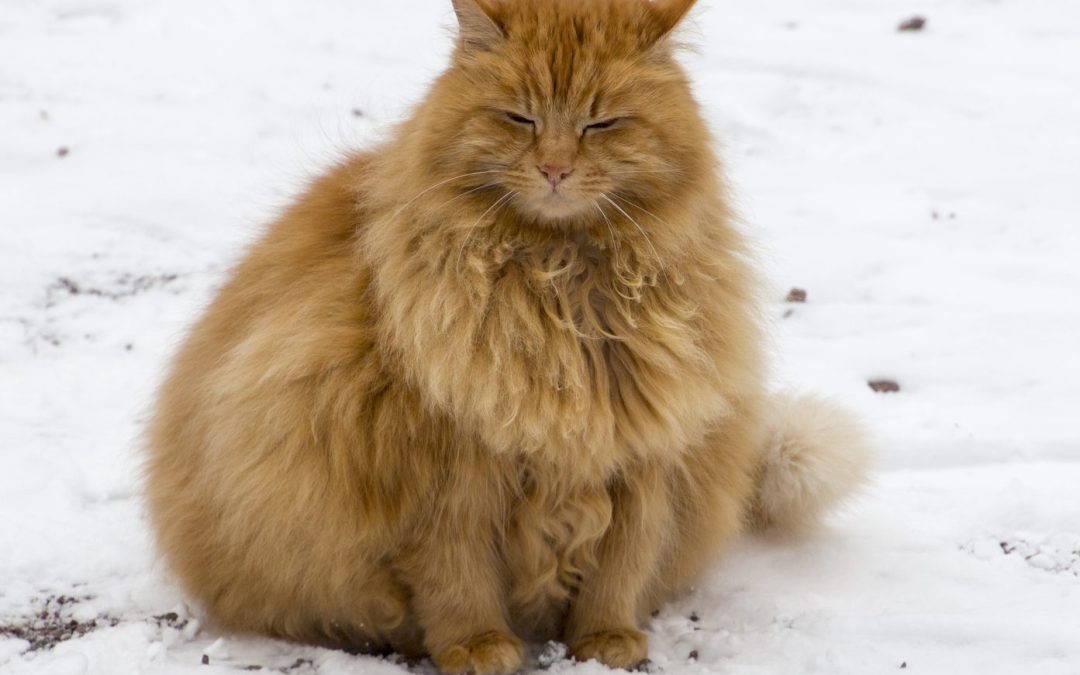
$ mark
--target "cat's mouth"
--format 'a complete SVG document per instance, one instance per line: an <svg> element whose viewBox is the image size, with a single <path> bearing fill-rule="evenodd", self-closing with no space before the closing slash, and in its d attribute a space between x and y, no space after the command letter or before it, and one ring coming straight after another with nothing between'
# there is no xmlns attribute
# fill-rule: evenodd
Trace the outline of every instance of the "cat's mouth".
<svg viewBox="0 0 1080 675"><path fill-rule="evenodd" d="M526 208L542 218L553 220L565 220L581 214L586 211L589 203L577 195L570 194L568 190L556 187L528 200Z"/></svg>

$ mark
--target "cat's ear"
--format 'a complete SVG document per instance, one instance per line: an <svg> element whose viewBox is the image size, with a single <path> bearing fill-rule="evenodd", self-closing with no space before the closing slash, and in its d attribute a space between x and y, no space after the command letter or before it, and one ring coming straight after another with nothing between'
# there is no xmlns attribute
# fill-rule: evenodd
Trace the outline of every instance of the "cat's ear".
<svg viewBox="0 0 1080 675"><path fill-rule="evenodd" d="M681 21L694 5L696 0L639 0L644 3L653 25L650 37L652 42L657 42L669 34Z"/></svg>
<svg viewBox="0 0 1080 675"><path fill-rule="evenodd" d="M497 8L498 0L451 0L459 23L459 39L462 46L466 48L475 48L487 50L492 48L504 39L504 34L498 19Z"/></svg>

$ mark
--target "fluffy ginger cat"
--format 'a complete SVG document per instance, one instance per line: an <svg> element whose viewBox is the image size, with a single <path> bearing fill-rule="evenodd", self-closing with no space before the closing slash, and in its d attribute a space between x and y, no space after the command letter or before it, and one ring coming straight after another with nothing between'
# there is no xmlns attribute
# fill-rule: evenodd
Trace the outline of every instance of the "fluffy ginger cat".
<svg viewBox="0 0 1080 675"><path fill-rule="evenodd" d="M754 277L732 216L706 128L668 37L694 0L452 0L460 28L451 63L410 118L379 148L352 156L313 184L247 254L177 355L148 432L148 502L160 549L185 590L220 628L349 649L428 655L443 673L510 673L523 666L523 640L563 639L576 659L630 668L648 656L642 617L693 582L726 541L749 528L805 526L858 482L867 461L861 434L844 413L814 399L772 396L763 391L762 344Z"/></svg>

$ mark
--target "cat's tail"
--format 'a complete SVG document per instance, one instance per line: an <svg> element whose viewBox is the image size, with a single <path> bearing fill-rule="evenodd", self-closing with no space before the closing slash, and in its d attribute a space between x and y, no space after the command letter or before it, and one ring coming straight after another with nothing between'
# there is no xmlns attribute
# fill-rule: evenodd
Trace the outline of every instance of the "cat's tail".
<svg viewBox="0 0 1080 675"><path fill-rule="evenodd" d="M851 413L823 399L807 395L777 394L769 401L765 442L762 452L756 493L750 512L753 527L758 530L775 528L783 530L800 530L816 524L826 511L854 493L866 479L872 462L873 454L868 435Z"/></svg>

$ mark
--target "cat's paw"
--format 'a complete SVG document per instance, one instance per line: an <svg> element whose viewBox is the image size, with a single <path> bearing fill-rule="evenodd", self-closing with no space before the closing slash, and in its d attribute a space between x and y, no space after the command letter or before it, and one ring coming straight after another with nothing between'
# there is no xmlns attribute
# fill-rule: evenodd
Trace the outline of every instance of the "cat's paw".
<svg viewBox="0 0 1080 675"><path fill-rule="evenodd" d="M475 636L461 643L447 648L434 655L434 662L441 672L453 675L507 675L520 669L523 663L524 651L522 642L512 635L495 631L489 631Z"/></svg>
<svg viewBox="0 0 1080 675"><path fill-rule="evenodd" d="M579 661L595 660L609 667L628 669L634 668L646 660L648 649L646 636L640 631L632 629L615 629L589 634L575 640L571 647L572 654Z"/></svg>

